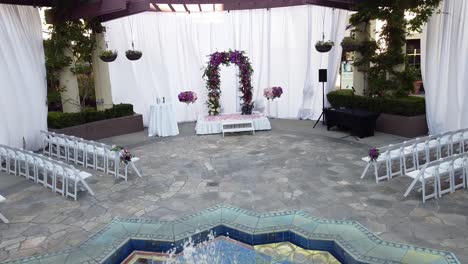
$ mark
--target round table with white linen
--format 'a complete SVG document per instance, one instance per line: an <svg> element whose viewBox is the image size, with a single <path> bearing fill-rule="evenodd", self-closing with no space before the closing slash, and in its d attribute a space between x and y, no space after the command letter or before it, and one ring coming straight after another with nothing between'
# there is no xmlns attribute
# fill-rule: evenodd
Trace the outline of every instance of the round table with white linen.
<svg viewBox="0 0 468 264"><path fill-rule="evenodd" d="M150 108L148 131L149 136L158 136L162 137L173 136L180 134L179 133L174 107L172 103L164 103L160 104L151 105Z"/></svg>

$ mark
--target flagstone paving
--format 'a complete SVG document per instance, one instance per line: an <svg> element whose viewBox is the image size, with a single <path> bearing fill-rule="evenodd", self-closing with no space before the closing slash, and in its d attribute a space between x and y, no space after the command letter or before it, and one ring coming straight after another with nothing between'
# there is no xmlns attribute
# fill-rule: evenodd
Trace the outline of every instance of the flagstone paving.
<svg viewBox="0 0 468 264"><path fill-rule="evenodd" d="M77 202L57 195L33 183L21 182L22 188L12 188L2 189L1 181L13 175L0 174L0 191L8 200L0 206L0 211L11 220L11 224L0 224L0 261L7 260L74 247L87 239L112 221L113 217L144 218L163 220L172 220L222 203L259 212L300 210L321 218L355 220L385 240L454 252L462 263L468 263L467 191L461 190L437 200L431 200L423 204L417 192L406 198L402 196L410 181L402 176L377 185L370 175L362 181L359 177L365 165L359 159L367 154L369 147L398 142L401 138L382 135L356 142L353 138L339 139L346 134L327 132L322 128L312 130L313 123L304 121L272 120L273 130L252 135L236 135L223 138L219 135L197 136L184 130L184 126L192 128L193 124L182 124L182 136L162 139L148 139L143 132L104 140L129 146L134 154L141 157L140 165L143 171L143 179L131 174L128 182L115 180L112 176L93 171L94 177L89 183L97 195L82 194Z"/></svg>

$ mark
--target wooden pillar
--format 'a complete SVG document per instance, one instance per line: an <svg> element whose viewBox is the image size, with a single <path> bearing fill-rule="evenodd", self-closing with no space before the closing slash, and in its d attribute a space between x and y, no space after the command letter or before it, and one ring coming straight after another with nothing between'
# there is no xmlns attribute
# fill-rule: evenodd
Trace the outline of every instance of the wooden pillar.
<svg viewBox="0 0 468 264"><path fill-rule="evenodd" d="M96 33L96 48L93 54L93 70L97 109L100 110L104 110L113 107L111 84L110 82L109 67L108 63L102 61L99 57L99 54L106 48L104 34L100 33Z"/></svg>
<svg viewBox="0 0 468 264"><path fill-rule="evenodd" d="M65 88L63 92L61 92L61 97L63 112L79 112L81 111L79 91L78 83L76 74L73 73L71 69L75 67L75 60L73 59L72 63L61 71L59 76L59 80L60 86ZM71 57L69 58L74 58L72 51L69 49L65 49L64 52L65 55Z"/></svg>

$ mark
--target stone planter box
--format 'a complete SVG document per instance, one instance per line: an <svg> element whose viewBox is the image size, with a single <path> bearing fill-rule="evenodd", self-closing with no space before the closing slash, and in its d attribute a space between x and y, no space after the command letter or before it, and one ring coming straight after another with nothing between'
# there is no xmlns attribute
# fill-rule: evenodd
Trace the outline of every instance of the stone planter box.
<svg viewBox="0 0 468 264"><path fill-rule="evenodd" d="M427 123L426 119L426 115L410 116L404 116L381 113L379 117L376 122L376 131L392 134L405 137L411 138L424 135L427 135L428 131Z"/></svg>
<svg viewBox="0 0 468 264"><path fill-rule="evenodd" d="M110 119L93 122L61 129L49 129L49 131L69 135L71 135L89 140L94 140L116 136L126 134L137 132L144 130L142 114L136 114L136 115Z"/></svg>

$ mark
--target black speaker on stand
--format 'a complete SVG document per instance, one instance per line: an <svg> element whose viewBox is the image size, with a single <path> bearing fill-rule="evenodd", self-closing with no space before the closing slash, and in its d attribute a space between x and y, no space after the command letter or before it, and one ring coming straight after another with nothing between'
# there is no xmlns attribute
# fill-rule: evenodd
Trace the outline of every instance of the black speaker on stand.
<svg viewBox="0 0 468 264"><path fill-rule="evenodd" d="M326 120L325 119L324 111L325 105L325 91L324 86L326 81L327 83L327 69L319 69L318 74L319 72L319 82L323 83L322 84L322 112L318 119L314 125L313 127L314 129L319 122L321 118L322 120L322 124L325 124Z"/></svg>

